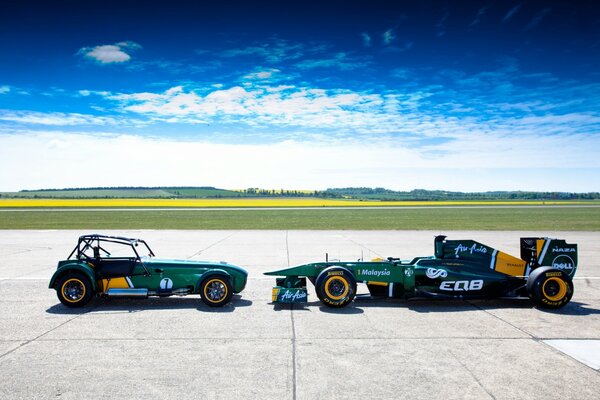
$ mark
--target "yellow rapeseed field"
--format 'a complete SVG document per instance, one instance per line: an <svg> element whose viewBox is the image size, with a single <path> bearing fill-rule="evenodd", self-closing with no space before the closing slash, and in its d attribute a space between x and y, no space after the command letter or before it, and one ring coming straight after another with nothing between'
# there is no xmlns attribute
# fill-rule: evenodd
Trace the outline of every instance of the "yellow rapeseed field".
<svg viewBox="0 0 600 400"><path fill-rule="evenodd" d="M236 198L234 199L0 199L0 208L57 208L70 207L79 208L94 207L143 208L147 207L152 208L238 208L254 207L258 208L279 207L378 207L401 206L466 206L489 205L550 205L585 204L585 202L565 201L367 201L335 199L301 198Z"/></svg>

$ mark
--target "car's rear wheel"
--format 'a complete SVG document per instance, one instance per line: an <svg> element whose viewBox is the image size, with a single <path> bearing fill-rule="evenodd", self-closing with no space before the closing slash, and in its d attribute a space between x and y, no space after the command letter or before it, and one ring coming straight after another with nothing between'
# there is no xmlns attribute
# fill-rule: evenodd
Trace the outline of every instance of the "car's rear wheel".
<svg viewBox="0 0 600 400"><path fill-rule="evenodd" d="M219 307L228 303L231 299L233 295L233 289L229 279L223 276L210 276L205 278L200 285L200 293L202 301L207 305L213 307Z"/></svg>
<svg viewBox="0 0 600 400"><path fill-rule="evenodd" d="M79 307L83 306L89 302L93 295L93 289L90 280L84 275L76 273L67 273L58 280L56 288L58 300L67 307Z"/></svg>
<svg viewBox="0 0 600 400"><path fill-rule="evenodd" d="M352 302L356 294L356 282L351 272L345 268L337 267L331 267L322 271L318 276L315 282L315 287L317 295L324 304L330 307L338 308L343 307Z"/></svg>
<svg viewBox="0 0 600 400"><path fill-rule="evenodd" d="M574 290L572 281L568 274L561 270L549 267L541 267L534 270L529 276L527 284L527 289L530 299L538 306L544 308L549 308L553 309L560 308L568 304L572 297Z"/></svg>

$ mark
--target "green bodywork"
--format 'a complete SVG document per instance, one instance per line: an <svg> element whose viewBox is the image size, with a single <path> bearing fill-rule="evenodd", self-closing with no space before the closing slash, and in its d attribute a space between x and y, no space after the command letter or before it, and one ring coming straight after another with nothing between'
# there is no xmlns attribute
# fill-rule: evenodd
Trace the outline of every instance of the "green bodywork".
<svg viewBox="0 0 600 400"><path fill-rule="evenodd" d="M126 274L121 277L104 278L97 275L93 263L77 260L59 261L58 266L49 283L49 288L55 288L57 282L63 274L75 271L86 275L92 283L94 291L101 294L105 291L101 280L115 280L121 278L125 278L131 288L143 288L155 291L174 291L178 289L189 289L189 294L199 294L199 285L207 275L219 275L230 278L234 293L239 293L244 289L247 282L247 271L237 266L222 262L218 263L207 261L198 261L166 259L143 258L138 261L130 260L133 265L131 273ZM165 281L165 279L170 279L172 283Z"/></svg>
<svg viewBox="0 0 600 400"><path fill-rule="evenodd" d="M64 276L84 275L92 288L92 292L97 295L142 297L149 296L162 296L196 294L207 295L202 292L202 283L221 277L223 281L228 282L231 288L230 292L239 293L245 288L248 274L243 268L224 262L168 259L155 258L154 254L145 241L138 239L93 234L81 236L75 248L65 260L58 262L58 266L49 283L49 288L55 289ZM140 252L144 252L148 256L140 256ZM111 252L118 252L118 256L112 255Z"/></svg>
<svg viewBox="0 0 600 400"><path fill-rule="evenodd" d="M411 260L402 260L393 258L351 262L335 261L316 262L268 272L264 275L284 277L277 279L272 294L273 302L287 303L300 301L301 297L307 298L306 278L314 284L320 274L333 269L345 269L356 282L366 283L371 295L400 298L408 298L417 296L455 298L478 297L509 297L528 296L525 287L529 274L534 269L540 267L549 267L563 271L573 278L577 268L577 244L567 244L563 239L539 238L521 238L521 253L520 258L507 254L473 240L446 240L445 236L437 236L434 242L434 255L429 257L417 257ZM298 291L302 294L294 296Z"/></svg>

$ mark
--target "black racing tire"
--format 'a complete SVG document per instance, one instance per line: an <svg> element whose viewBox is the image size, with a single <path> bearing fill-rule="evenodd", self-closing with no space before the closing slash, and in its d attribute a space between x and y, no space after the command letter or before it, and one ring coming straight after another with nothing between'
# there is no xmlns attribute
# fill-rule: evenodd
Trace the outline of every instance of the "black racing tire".
<svg viewBox="0 0 600 400"><path fill-rule="evenodd" d="M574 288L572 280L568 274L561 270L549 267L538 267L529 276L527 283L527 291L530 298L536 306L541 308L558 309L568 304L572 297L574 292Z"/></svg>
<svg viewBox="0 0 600 400"><path fill-rule="evenodd" d="M62 304L68 307L75 308L84 306L90 301L93 296L93 289L90 281L88 277L82 274L73 272L69 272L62 276L57 282L56 287L57 297Z"/></svg>
<svg viewBox="0 0 600 400"><path fill-rule="evenodd" d="M327 306L335 308L340 308L349 304L355 297L357 288L355 279L353 275L348 269L340 267L330 267L323 270L317 277L315 284L316 293L321 302Z"/></svg>
<svg viewBox="0 0 600 400"><path fill-rule="evenodd" d="M221 275L212 275L205 278L201 283L199 289L202 301L207 305L211 307L219 307L223 306L231 301L233 294L233 288L229 278Z"/></svg>

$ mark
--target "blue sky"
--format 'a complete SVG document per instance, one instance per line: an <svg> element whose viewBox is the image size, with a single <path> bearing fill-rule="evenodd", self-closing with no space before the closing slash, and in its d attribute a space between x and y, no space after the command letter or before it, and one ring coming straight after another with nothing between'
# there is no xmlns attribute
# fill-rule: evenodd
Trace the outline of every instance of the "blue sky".
<svg viewBox="0 0 600 400"><path fill-rule="evenodd" d="M102 1L4 1L0 9L0 191L54 187L191 185L233 188L255 187L301 189L354 186L382 186L403 191L418 188L474 191L497 190L600 191L600 6L591 1L417 1L223 2L208 4L176 1L122 2Z"/></svg>

